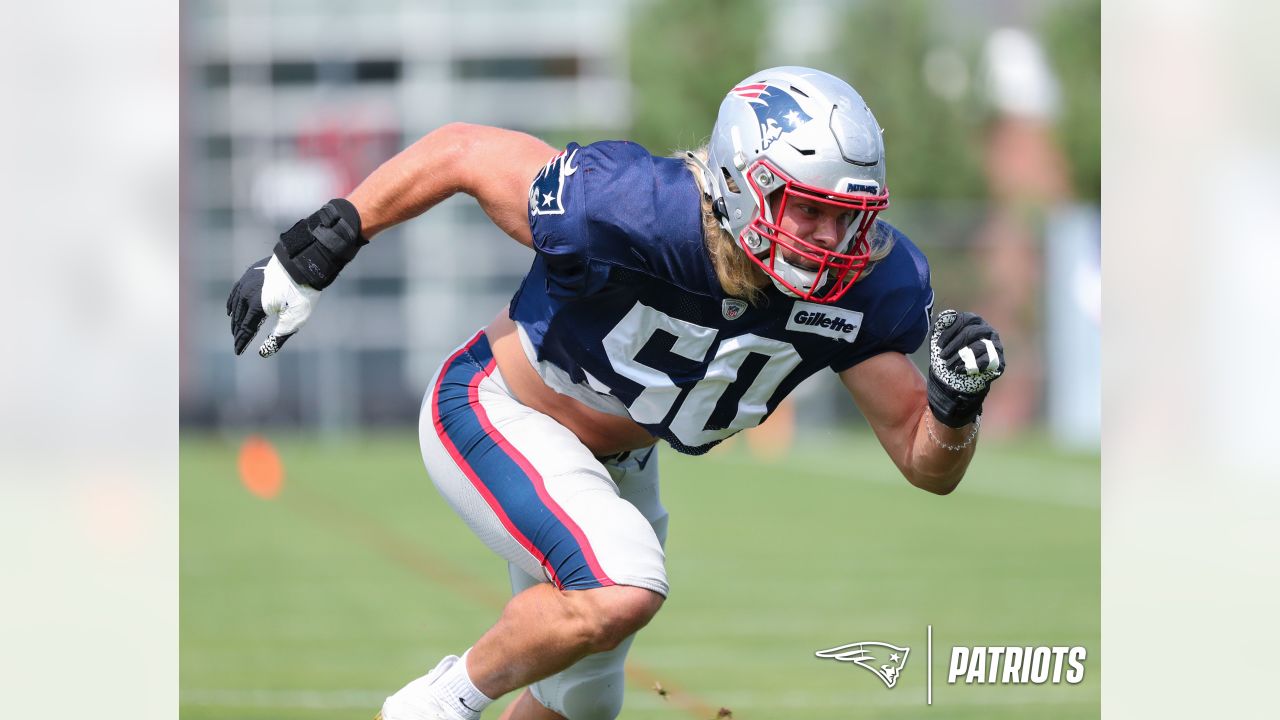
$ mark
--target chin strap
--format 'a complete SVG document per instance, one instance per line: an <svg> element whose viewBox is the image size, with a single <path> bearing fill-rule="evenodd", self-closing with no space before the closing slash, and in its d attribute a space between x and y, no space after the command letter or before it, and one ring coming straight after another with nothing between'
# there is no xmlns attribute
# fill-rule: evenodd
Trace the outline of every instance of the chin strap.
<svg viewBox="0 0 1280 720"><path fill-rule="evenodd" d="M826 270L820 278L816 272L804 270L788 262L779 253L774 260L774 268L789 282L806 293L811 293L826 283ZM800 295L790 290L775 277L770 276L777 288L787 295L794 297L800 297Z"/></svg>

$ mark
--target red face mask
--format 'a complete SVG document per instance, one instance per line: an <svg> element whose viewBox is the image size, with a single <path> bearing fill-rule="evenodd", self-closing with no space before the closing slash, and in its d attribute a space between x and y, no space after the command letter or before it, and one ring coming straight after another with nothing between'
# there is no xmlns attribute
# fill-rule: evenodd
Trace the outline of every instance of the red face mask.
<svg viewBox="0 0 1280 720"><path fill-rule="evenodd" d="M867 234L879 213L889 206L887 187L880 192L841 193L796 182L766 161L755 162L745 175L757 202L757 214L738 239L753 261L776 281L802 300L824 303L834 303L849 290L867 266L870 250ZM798 201L824 208L834 208L843 213L853 213L843 239L837 246L848 252L825 249L784 230L780 223L789 203ZM784 183L780 189L770 188L769 193L779 193L773 221L766 220L763 211L769 197L759 181L763 172ZM808 288L800 287L799 277L778 264L780 260L796 267L797 260L813 267L800 269L813 273L814 280ZM768 252L761 257L748 244L747 239L752 232L771 244ZM781 256L784 250L793 258L787 261Z"/></svg>

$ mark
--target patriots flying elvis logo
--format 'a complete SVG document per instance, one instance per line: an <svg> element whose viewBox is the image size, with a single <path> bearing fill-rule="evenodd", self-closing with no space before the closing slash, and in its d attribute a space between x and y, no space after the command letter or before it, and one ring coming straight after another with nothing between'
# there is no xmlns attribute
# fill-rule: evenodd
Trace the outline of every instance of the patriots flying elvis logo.
<svg viewBox="0 0 1280 720"><path fill-rule="evenodd" d="M890 690L894 687L907 661L910 649L882 642L869 641L846 644L816 652L816 657L834 659L838 661L854 663L874 673Z"/></svg>
<svg viewBox="0 0 1280 720"><path fill-rule="evenodd" d="M531 216L564 214L563 193L566 178L576 172L577 167L572 164L578 148L574 148L572 152L562 151L555 156L546 164L535 178L529 192L529 204Z"/></svg>
<svg viewBox="0 0 1280 720"><path fill-rule="evenodd" d="M813 119L800 106L794 97L780 88L763 83L745 85L734 88L731 93L747 102L752 108L758 120L762 139L762 149L766 149L784 134L795 130Z"/></svg>

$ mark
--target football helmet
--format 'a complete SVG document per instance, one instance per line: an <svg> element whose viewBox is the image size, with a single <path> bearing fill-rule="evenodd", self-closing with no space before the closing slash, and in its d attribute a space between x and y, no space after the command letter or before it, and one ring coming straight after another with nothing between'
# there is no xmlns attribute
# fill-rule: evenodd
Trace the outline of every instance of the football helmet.
<svg viewBox="0 0 1280 720"><path fill-rule="evenodd" d="M846 293L867 266L870 250L867 234L879 212L888 206L883 142L879 125L861 97L847 82L827 73L804 67L784 66L760 71L739 82L722 100L708 149L708 181L714 209L721 224L785 294L817 302L834 302ZM834 249L826 249L782 229L781 220L788 203L799 200L851 213L844 236Z"/></svg>

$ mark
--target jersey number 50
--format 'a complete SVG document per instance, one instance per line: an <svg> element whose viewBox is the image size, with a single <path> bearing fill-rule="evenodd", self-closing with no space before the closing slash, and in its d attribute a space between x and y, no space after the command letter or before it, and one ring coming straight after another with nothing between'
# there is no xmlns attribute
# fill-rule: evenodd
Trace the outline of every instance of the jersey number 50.
<svg viewBox="0 0 1280 720"><path fill-rule="evenodd" d="M603 345L615 372L645 388L629 405L632 418L641 424L660 425L670 416L667 427L685 446L696 447L723 439L743 429L759 425L767 411L767 402L782 381L802 361L791 343L750 334L735 335L720 341L709 361L703 362L720 335L717 330L676 318L638 302L603 339ZM640 362L636 357L660 329L676 338L669 352L682 358L681 364L696 363L700 377L688 391L676 385L668 373ZM739 374L750 358L752 369L758 368L753 379L738 382ZM727 409L733 415L726 423L718 416L715 428L709 428L713 414L719 415ZM732 388L734 397L725 395Z"/></svg>

